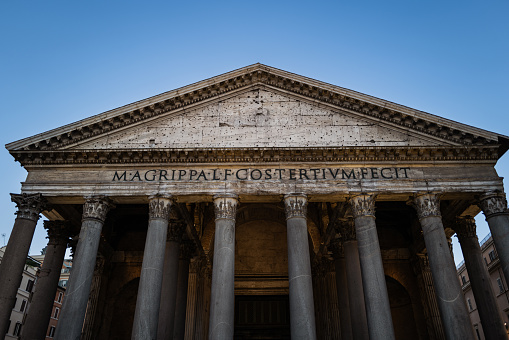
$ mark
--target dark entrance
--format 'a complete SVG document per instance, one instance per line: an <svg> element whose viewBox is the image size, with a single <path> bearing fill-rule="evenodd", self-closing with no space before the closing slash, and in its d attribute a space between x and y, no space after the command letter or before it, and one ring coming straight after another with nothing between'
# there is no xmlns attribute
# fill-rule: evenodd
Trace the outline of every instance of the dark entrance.
<svg viewBox="0 0 509 340"><path fill-rule="evenodd" d="M235 320L234 339L290 339L290 328L289 299L287 295L275 296L235 296Z"/></svg>

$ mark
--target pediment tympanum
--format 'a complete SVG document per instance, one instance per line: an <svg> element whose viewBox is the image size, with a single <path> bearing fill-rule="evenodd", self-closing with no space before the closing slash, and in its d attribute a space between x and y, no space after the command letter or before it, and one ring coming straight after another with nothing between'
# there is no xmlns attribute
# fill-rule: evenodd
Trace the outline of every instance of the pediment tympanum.
<svg viewBox="0 0 509 340"><path fill-rule="evenodd" d="M114 149L185 148L266 147L270 148L299 147L390 146L430 146L439 145L439 141L401 128L387 126L376 121L361 117L269 89L256 88L193 109L166 115L144 123L82 143L71 146L70 149ZM455 144L446 142L447 146Z"/></svg>

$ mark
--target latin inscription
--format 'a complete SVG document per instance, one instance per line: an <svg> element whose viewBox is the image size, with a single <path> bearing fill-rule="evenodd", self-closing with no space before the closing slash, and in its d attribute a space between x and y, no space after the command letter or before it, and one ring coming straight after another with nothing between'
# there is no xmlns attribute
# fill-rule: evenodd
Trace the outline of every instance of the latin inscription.
<svg viewBox="0 0 509 340"><path fill-rule="evenodd" d="M374 167L370 168L318 168L304 169L292 168L280 169L276 168L268 169L254 169L250 168L234 169L159 169L123 171L115 171L111 181L137 182L172 181L248 181L271 180L305 180L309 181L328 180L360 180L364 179L385 180L393 180L410 178L411 174L411 168L407 167Z"/></svg>

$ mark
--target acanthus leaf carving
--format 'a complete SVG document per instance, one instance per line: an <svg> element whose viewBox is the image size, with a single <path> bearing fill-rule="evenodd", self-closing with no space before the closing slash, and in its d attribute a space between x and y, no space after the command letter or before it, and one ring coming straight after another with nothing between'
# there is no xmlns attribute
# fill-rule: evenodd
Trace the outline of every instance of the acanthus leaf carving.
<svg viewBox="0 0 509 340"><path fill-rule="evenodd" d="M218 195L214 196L214 204L215 218L216 220L221 219L226 219L235 220L236 216L236 212L238 203L238 199L236 195L230 194L224 194L222 195Z"/></svg>
<svg viewBox="0 0 509 340"><path fill-rule="evenodd" d="M488 218L500 214L507 213L507 202L505 193L498 191L495 191L483 194L479 199L478 205L483 211L487 219Z"/></svg>
<svg viewBox="0 0 509 340"><path fill-rule="evenodd" d="M440 206L440 201L439 194L433 193L427 193L421 194L415 196L409 203L411 205L416 209L418 216L419 220L429 217L441 217Z"/></svg>
<svg viewBox="0 0 509 340"><path fill-rule="evenodd" d="M297 194L289 194L284 197L284 202L286 217L287 220L291 218L299 217L302 218L306 218L307 214L307 197L305 194L301 194L295 193Z"/></svg>
<svg viewBox="0 0 509 340"><path fill-rule="evenodd" d="M353 217L355 218L364 216L371 217L375 218L375 204L376 194L362 194L352 197L349 201Z"/></svg>
<svg viewBox="0 0 509 340"><path fill-rule="evenodd" d="M82 220L91 219L100 220L98 221L104 222L107 214L111 208L114 208L114 206L108 198L104 196L92 196L86 198L85 204L83 206L83 213Z"/></svg>
<svg viewBox="0 0 509 340"><path fill-rule="evenodd" d="M28 219L37 222L40 217L41 212L47 209L48 204L46 199L40 194L28 194L24 193L20 194L11 194L11 201L15 203L18 210L15 214L16 214L17 218Z"/></svg>

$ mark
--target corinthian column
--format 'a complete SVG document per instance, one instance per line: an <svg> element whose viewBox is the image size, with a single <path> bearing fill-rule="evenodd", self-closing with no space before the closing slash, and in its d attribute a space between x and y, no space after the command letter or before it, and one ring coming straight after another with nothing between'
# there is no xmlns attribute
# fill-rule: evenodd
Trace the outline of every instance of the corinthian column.
<svg viewBox="0 0 509 340"><path fill-rule="evenodd" d="M356 238L355 225L353 219L349 219L342 223L340 231L342 236L346 265L346 274L348 290L348 294L352 323L353 339L358 340L367 340L369 337L363 284L359 254L358 242Z"/></svg>
<svg viewBox="0 0 509 340"><path fill-rule="evenodd" d="M195 246L193 241L186 241L181 245L181 249L178 270L177 297L175 305L175 312L174 323L173 340L184 340L185 333L186 315L187 300L190 258L191 258L195 251Z"/></svg>
<svg viewBox="0 0 509 340"><path fill-rule="evenodd" d="M39 194L11 194L11 199L16 205L18 209L15 214L17 215L0 267L0 338L4 336L8 330L9 320L16 301L16 296L18 288L21 283L23 270L29 250L38 219L40 218L40 213L45 210L46 200Z"/></svg>
<svg viewBox="0 0 509 340"><path fill-rule="evenodd" d="M306 218L307 212L307 196L303 194L289 194L284 197L284 201L287 224L288 261L289 285L290 318L291 338L295 340L307 340L316 339L316 332L312 280L308 239L307 222Z"/></svg>
<svg viewBox="0 0 509 340"><path fill-rule="evenodd" d="M44 259L30 305L29 309L22 332L21 339L26 340L31 340L44 339L47 331L48 325L50 319L62 266L70 235L69 230L69 222L65 221L44 221L44 227L47 231L49 240Z"/></svg>
<svg viewBox="0 0 509 340"><path fill-rule="evenodd" d="M392 321L390 305L386 285L385 277L379 243L375 221L375 195L362 194L354 197L350 200L350 204L354 220L359 250L359 255L364 293L367 319L369 335L371 340L380 339L386 340L395 338Z"/></svg>
<svg viewBox="0 0 509 340"><path fill-rule="evenodd" d="M476 231L476 225L473 217L467 216L468 217L458 218L456 223L454 229L457 234L464 257L466 267L469 274L472 289L476 303L486 339L507 339L507 334L504 326L503 321L491 284L490 276L487 268L484 262Z"/></svg>
<svg viewBox="0 0 509 340"><path fill-rule="evenodd" d="M181 221L172 221L169 225L167 237L165 254L160 303L159 312L159 316L157 340L166 340L173 339L175 313L177 292L180 245L186 225Z"/></svg>
<svg viewBox="0 0 509 340"><path fill-rule="evenodd" d="M214 196L215 220L214 253L213 258L210 313L209 326L209 339L214 340L224 340L233 339L234 327L234 282L235 242L235 226L236 210L238 203L237 195L227 194Z"/></svg>
<svg viewBox="0 0 509 340"><path fill-rule="evenodd" d="M163 272L164 259L170 209L171 205L171 197L159 195L149 197L149 220L139 285L131 339L135 340L156 339L157 335L158 320Z"/></svg>
<svg viewBox="0 0 509 340"><path fill-rule="evenodd" d="M75 340L80 338L93 276L102 228L108 212L113 205L104 197L88 197L83 207L82 224L76 251L73 261L73 265L68 283L66 289L66 293L55 336L56 340Z"/></svg>
<svg viewBox="0 0 509 340"><path fill-rule="evenodd" d="M437 194L422 194L416 196L413 200L413 205L417 211L418 216L422 229L438 303L446 338L450 340L457 339L474 340L474 335L463 294L457 275L456 269L450 253L449 246L445 234L440 212L440 203Z"/></svg>
<svg viewBox="0 0 509 340"><path fill-rule="evenodd" d="M486 220L489 226L498 255L499 256L502 269L507 282L509 282L509 212L507 208L507 202L505 193L498 191L487 193L480 197L479 205L485 214Z"/></svg>
<svg viewBox="0 0 509 340"><path fill-rule="evenodd" d="M331 243L331 249L333 254L336 277L336 286L339 305L339 309L341 333L341 339L346 340L353 340L351 316L351 310L348 295L349 294L348 290L346 268L346 260L344 254L343 244L342 246L340 239L334 239Z"/></svg>

